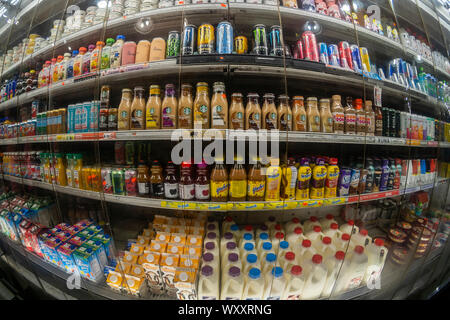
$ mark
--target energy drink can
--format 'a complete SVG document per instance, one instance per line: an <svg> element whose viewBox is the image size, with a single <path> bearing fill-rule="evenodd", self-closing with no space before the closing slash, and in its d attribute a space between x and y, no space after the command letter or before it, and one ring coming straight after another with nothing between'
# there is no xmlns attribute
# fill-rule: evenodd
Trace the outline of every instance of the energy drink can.
<svg viewBox="0 0 450 320"><path fill-rule="evenodd" d="M120 168L117 168L112 170L111 175L112 184L113 188L113 193L117 195L126 195L125 182L125 177L124 170Z"/></svg>
<svg viewBox="0 0 450 320"><path fill-rule="evenodd" d="M137 183L137 170L134 168L127 168L125 171L124 175L125 181L125 188L127 196L137 196L138 192Z"/></svg>
<svg viewBox="0 0 450 320"><path fill-rule="evenodd" d="M329 60L328 51L328 47L326 43L321 42L320 44L319 42L319 48L320 62L321 62L328 65L329 64L330 64Z"/></svg>
<svg viewBox="0 0 450 320"><path fill-rule="evenodd" d="M361 62L363 68L362 69L367 72L371 72L370 60L367 48L363 47L359 48L360 52L360 56Z"/></svg>
<svg viewBox="0 0 450 320"><path fill-rule="evenodd" d="M314 34L310 31L306 31L302 33L302 38L304 50L304 59L308 60L313 61L319 62L319 57L316 39Z"/></svg>
<svg viewBox="0 0 450 320"><path fill-rule="evenodd" d="M382 116L383 120L382 127L382 136L389 136L389 128L390 124L389 113L389 109L385 107L383 107L382 110Z"/></svg>
<svg viewBox="0 0 450 320"><path fill-rule="evenodd" d="M350 46L352 55L353 70L357 72L360 72L362 69L362 65L359 47L356 45L352 45Z"/></svg>
<svg viewBox="0 0 450 320"><path fill-rule="evenodd" d="M389 137L396 137L397 130L396 125L397 125L396 116L396 110L392 109L389 109Z"/></svg>
<svg viewBox="0 0 450 320"><path fill-rule="evenodd" d="M304 52L302 39L298 39L294 47L293 52L293 58L296 59L304 59Z"/></svg>
<svg viewBox="0 0 450 320"><path fill-rule="evenodd" d="M248 41L246 37L244 36L239 36L234 39L234 44L235 50L237 54L246 54L248 51Z"/></svg>
<svg viewBox="0 0 450 320"><path fill-rule="evenodd" d="M193 25L186 25L184 29L183 34L183 38L182 47L181 51L182 55L192 55L194 54L195 46L195 33L196 35L195 28L197 28Z"/></svg>
<svg viewBox="0 0 450 320"><path fill-rule="evenodd" d="M329 46L328 44L328 50L329 64L335 66L340 66L339 51L338 46L334 44L330 44Z"/></svg>
<svg viewBox="0 0 450 320"><path fill-rule="evenodd" d="M214 27L210 24L204 23L199 27L198 32L198 39L197 43L198 51L199 54L212 54L214 50Z"/></svg>
<svg viewBox="0 0 450 320"><path fill-rule="evenodd" d="M342 168L340 172L339 180L338 185L338 192L340 197L348 196L349 194L350 182L352 170L348 168Z"/></svg>
<svg viewBox="0 0 450 320"><path fill-rule="evenodd" d="M254 45L253 52L258 55L268 55L268 49L267 40L266 29L264 25L262 24L258 24L253 27L253 35Z"/></svg>
<svg viewBox="0 0 450 320"><path fill-rule="evenodd" d="M349 43L345 41L341 41L340 43L339 41L339 54L341 67L353 69L352 56L351 48L350 47Z"/></svg>
<svg viewBox="0 0 450 320"><path fill-rule="evenodd" d="M133 141L127 141L125 144L125 163L128 165L133 165L135 162L135 146Z"/></svg>
<svg viewBox="0 0 450 320"><path fill-rule="evenodd" d="M103 192L108 194L112 194L113 193L112 176L111 178L112 169L110 168L102 168L101 171L102 184L103 188Z"/></svg>
<svg viewBox="0 0 450 320"><path fill-rule="evenodd" d="M218 54L231 54L233 51L233 28L230 22L225 21L219 23L216 30L216 50Z"/></svg>
<svg viewBox="0 0 450 320"><path fill-rule="evenodd" d="M115 163L121 165L125 164L125 143L122 141L118 141L116 142L115 143L114 149L115 153Z"/></svg>
<svg viewBox="0 0 450 320"><path fill-rule="evenodd" d="M175 57L179 55L180 53L180 35L178 31L170 31L168 35L167 44L166 55L168 58L171 57Z"/></svg>
<svg viewBox="0 0 450 320"><path fill-rule="evenodd" d="M281 37L282 37L282 31L280 26L276 25L275 25L273 26L272 26L269 34L270 54L270 55L279 56L283 56L283 45Z"/></svg>

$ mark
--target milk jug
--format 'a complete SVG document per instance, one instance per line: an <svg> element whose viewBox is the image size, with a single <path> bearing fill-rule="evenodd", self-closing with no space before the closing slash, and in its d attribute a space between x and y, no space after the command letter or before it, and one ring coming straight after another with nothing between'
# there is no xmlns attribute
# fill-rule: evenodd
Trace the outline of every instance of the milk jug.
<svg viewBox="0 0 450 320"><path fill-rule="evenodd" d="M350 235L346 233L344 233L340 236L342 237L336 241L336 248L337 250L341 250L345 252L347 251L350 243Z"/></svg>
<svg viewBox="0 0 450 320"><path fill-rule="evenodd" d="M368 231L365 229L360 229L358 233L353 235L351 238L351 240L350 247L353 248L357 246L358 245L365 247L370 243L372 242L371 236L370 238L368 235Z"/></svg>
<svg viewBox="0 0 450 320"><path fill-rule="evenodd" d="M264 242L261 249L258 253L259 253L259 257L261 261L265 261L265 256L266 258L267 254L272 253L274 254L274 252L272 248L272 244L269 242Z"/></svg>
<svg viewBox="0 0 450 320"><path fill-rule="evenodd" d="M351 253L349 257L345 260L338 278L336 284L335 294L340 294L349 290L359 287L364 277L367 267L368 262L368 258L364 251L364 247L357 245Z"/></svg>
<svg viewBox="0 0 450 320"><path fill-rule="evenodd" d="M296 227L293 231L292 233L287 234L286 241L288 241L291 245L293 247L299 246L301 243L305 238L303 235L303 231L301 227Z"/></svg>
<svg viewBox="0 0 450 320"><path fill-rule="evenodd" d="M301 224L299 219L296 217L294 217L291 221L287 222L284 229L285 229L286 234L290 234L291 233L298 227L302 228L302 224Z"/></svg>
<svg viewBox="0 0 450 320"><path fill-rule="evenodd" d="M228 231L231 226L231 225L235 224L232 217L231 216L227 216L222 223L221 229L222 233L223 234Z"/></svg>
<svg viewBox="0 0 450 320"><path fill-rule="evenodd" d="M264 232L265 233L261 233L258 237L257 235L256 242L256 249L259 253L263 245L263 243L268 242L270 242L269 238L269 234Z"/></svg>
<svg viewBox="0 0 450 320"><path fill-rule="evenodd" d="M358 232L359 230L359 228L355 225L353 220L348 220L348 222L342 225L341 224L340 230L342 233L346 233L350 235L353 233L354 234Z"/></svg>
<svg viewBox="0 0 450 320"><path fill-rule="evenodd" d="M329 214L327 214L325 218L320 219L320 223L322 227L322 230L326 230L330 227L332 223L338 223L335 220L333 215Z"/></svg>
<svg viewBox="0 0 450 320"><path fill-rule="evenodd" d="M337 250L330 237L323 237L322 241L317 243L315 247L317 249L318 253L322 255L325 260L328 256L333 256Z"/></svg>
<svg viewBox="0 0 450 320"><path fill-rule="evenodd" d="M250 270L245 278L245 282L242 297L243 300L261 300L263 297L264 287L265 283L263 278L262 278L260 269L252 268Z"/></svg>
<svg viewBox="0 0 450 320"><path fill-rule="evenodd" d="M228 269L228 271L224 273L222 280L221 290L220 297L221 300L241 300L244 286L244 279L241 271L242 270L235 266L233 266Z"/></svg>
<svg viewBox="0 0 450 320"><path fill-rule="evenodd" d="M216 246L214 242L205 242L204 247L204 253L209 252L213 253L214 257L219 257L220 255L219 247Z"/></svg>
<svg viewBox="0 0 450 320"><path fill-rule="evenodd" d="M289 242L285 241L281 241L279 245L278 251L277 254L277 258L284 257L284 256L286 252L290 251L290 247Z"/></svg>
<svg viewBox="0 0 450 320"><path fill-rule="evenodd" d="M284 239L284 233L282 232L276 232L276 233L272 238L272 242L273 250L277 251L279 247L281 241L282 242Z"/></svg>
<svg viewBox="0 0 450 320"><path fill-rule="evenodd" d="M265 259L262 259L262 272L264 275L277 265L277 258L275 254L274 253L270 253L265 256Z"/></svg>
<svg viewBox="0 0 450 320"><path fill-rule="evenodd" d="M278 223L274 225L270 228L269 229L269 234L271 238L275 237L276 233L281 232L283 232L283 229L281 224Z"/></svg>
<svg viewBox="0 0 450 320"><path fill-rule="evenodd" d="M201 270L198 285L198 300L219 300L219 280L218 276L219 274L218 270L214 271L213 267L208 265L204 265Z"/></svg>
<svg viewBox="0 0 450 320"><path fill-rule="evenodd" d="M233 233L229 232L226 232L222 237L220 240L220 249L222 253L225 249L228 242L236 242Z"/></svg>
<svg viewBox="0 0 450 320"><path fill-rule="evenodd" d="M339 227L337 223L331 223L329 228L323 231L324 236L330 237L333 241L334 238L335 240L339 238L341 234Z"/></svg>
<svg viewBox="0 0 450 320"><path fill-rule="evenodd" d="M242 251L246 243L250 243L254 245L255 245L255 240L254 242L253 235L250 233L244 233L242 238L239 241L239 249Z"/></svg>
<svg viewBox="0 0 450 320"><path fill-rule="evenodd" d="M314 248L312 246L311 240L305 239L300 247L297 256L297 261L299 265L304 265L305 260L306 261L310 261L315 253L316 253Z"/></svg>
<svg viewBox="0 0 450 320"><path fill-rule="evenodd" d="M313 230L311 230L305 234L305 237L310 240L311 240L312 243L320 242L323 236L323 234L320 226L316 225L317 226L314 226Z"/></svg>
<svg viewBox="0 0 450 320"><path fill-rule="evenodd" d="M215 246L219 248L219 243L220 241L217 234L214 232L209 232L206 234L205 241L206 242L214 242Z"/></svg>
<svg viewBox="0 0 450 320"><path fill-rule="evenodd" d="M257 255L252 253L253 254L249 254L246 258L246 260L244 260L243 271L244 274L248 274L248 271L253 268L259 268L257 269L261 270L261 265L258 259Z"/></svg>
<svg viewBox="0 0 450 320"><path fill-rule="evenodd" d="M305 272L306 278L305 285L303 290L302 299L305 300L311 300L319 298L322 292L325 285L327 274L327 270L325 266L322 262L322 256L316 253L305 265Z"/></svg>
<svg viewBox="0 0 450 320"><path fill-rule="evenodd" d="M258 239L262 233L267 233L268 235L269 231L269 228L264 224L260 226L256 231L256 237L254 238Z"/></svg>
<svg viewBox="0 0 450 320"><path fill-rule="evenodd" d="M283 295L282 300L297 300L301 299L302 294L305 282L305 278L302 272L302 268L298 265L294 265L286 274L286 286Z"/></svg>
<svg viewBox="0 0 450 320"><path fill-rule="evenodd" d="M214 270L218 270L218 269L220 265L220 256L216 256L211 252L207 252L203 254L202 259L202 265L210 265Z"/></svg>
<svg viewBox="0 0 450 320"><path fill-rule="evenodd" d="M297 264L295 253L291 251L288 251L282 256L278 259L279 263L279 264L283 269L284 270L290 270L292 266L293 266Z"/></svg>
<svg viewBox="0 0 450 320"><path fill-rule="evenodd" d="M249 243L245 243L244 247L240 252L240 256L242 261L246 261L246 257L250 254L254 254L257 255L257 250L256 252L255 247L253 243L247 242Z"/></svg>
<svg viewBox="0 0 450 320"><path fill-rule="evenodd" d="M303 223L303 229L305 234L310 231L313 230L314 226L321 226L317 218L318 217L312 216L310 218Z"/></svg>
<svg viewBox="0 0 450 320"><path fill-rule="evenodd" d="M222 257L224 257L226 254L234 252L235 253L239 254L239 250L235 242L229 241L231 242L227 242L223 250L222 251L222 247L220 252Z"/></svg>
<svg viewBox="0 0 450 320"><path fill-rule="evenodd" d="M337 278L340 272L342 263L344 262L345 254L343 251L338 251L332 256L326 257L325 263L327 270L327 276L324 288L322 292L322 297L329 297L333 291L334 286Z"/></svg>
<svg viewBox="0 0 450 320"><path fill-rule="evenodd" d="M233 253L229 253L224 256L222 256L221 263L221 269L223 270L227 270L232 266L236 266L242 269L242 263L240 259L239 258L239 254L235 252L231 252Z"/></svg>
<svg viewBox="0 0 450 320"><path fill-rule="evenodd" d="M368 265L365 273L363 282L366 284L370 284L374 285L380 276L384 266L385 261L388 251L384 244L383 239L375 239L374 243L370 243L366 246L366 250L368 258Z"/></svg>
<svg viewBox="0 0 450 320"><path fill-rule="evenodd" d="M263 299L270 300L280 300L284 292L286 286L286 282L283 271L282 267L273 267L269 275L265 274L265 285Z"/></svg>

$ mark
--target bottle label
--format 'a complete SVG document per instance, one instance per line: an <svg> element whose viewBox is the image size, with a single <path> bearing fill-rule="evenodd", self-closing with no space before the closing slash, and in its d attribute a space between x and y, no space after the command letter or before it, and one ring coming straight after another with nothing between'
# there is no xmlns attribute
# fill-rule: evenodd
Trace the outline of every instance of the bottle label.
<svg viewBox="0 0 450 320"><path fill-rule="evenodd" d="M162 183L152 183L150 184L151 188L151 194L155 196L160 197L164 195L164 187Z"/></svg>
<svg viewBox="0 0 450 320"><path fill-rule="evenodd" d="M190 200L194 199L195 193L194 184L184 185L185 184L180 184L179 187L180 198L183 200Z"/></svg>
<svg viewBox="0 0 450 320"><path fill-rule="evenodd" d="M259 130L260 128L260 114L258 113L254 113L250 114L248 119L249 129Z"/></svg>
<svg viewBox="0 0 450 320"><path fill-rule="evenodd" d="M277 117L276 113L267 113L266 116L265 121L266 125L266 129L270 130L275 129L276 129L276 125Z"/></svg>
<svg viewBox="0 0 450 320"><path fill-rule="evenodd" d="M215 126L224 126L225 124L224 118L223 107L219 105L217 106L213 106L212 109L212 125Z"/></svg>
<svg viewBox="0 0 450 320"><path fill-rule="evenodd" d="M246 196L247 186L247 181L245 180L241 180L237 181L235 180L231 180L230 183L230 197L237 198L241 198Z"/></svg>
<svg viewBox="0 0 450 320"><path fill-rule="evenodd" d="M72 184L72 173L70 169L66 169L66 175L68 187L69 185L71 188Z"/></svg>
<svg viewBox="0 0 450 320"><path fill-rule="evenodd" d="M170 199L174 199L178 198L179 188L179 187L178 183L164 183L164 192L165 198Z"/></svg>
<svg viewBox="0 0 450 320"><path fill-rule="evenodd" d="M228 198L229 186L227 181L211 181L211 196L215 198Z"/></svg>
<svg viewBox="0 0 450 320"><path fill-rule="evenodd" d="M140 195L148 195L149 193L149 183L147 182L143 182L145 183L138 182L138 191Z"/></svg>
<svg viewBox="0 0 450 320"><path fill-rule="evenodd" d="M174 128L175 126L175 115L171 113L173 111L171 107L165 107L164 109L163 107L162 122L162 127L165 128Z"/></svg>
<svg viewBox="0 0 450 320"><path fill-rule="evenodd" d="M265 181L250 181L252 180L248 181L247 192L249 197L264 197L265 193Z"/></svg>
<svg viewBox="0 0 450 320"><path fill-rule="evenodd" d="M197 184L195 184L195 198L198 200L206 200L210 198L210 185L208 184L203 185Z"/></svg>

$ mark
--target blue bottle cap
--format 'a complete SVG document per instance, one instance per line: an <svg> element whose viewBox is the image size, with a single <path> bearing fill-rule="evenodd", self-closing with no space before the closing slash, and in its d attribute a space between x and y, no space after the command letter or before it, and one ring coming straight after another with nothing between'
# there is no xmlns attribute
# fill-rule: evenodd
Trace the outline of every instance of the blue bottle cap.
<svg viewBox="0 0 450 320"><path fill-rule="evenodd" d="M116 37L116 41L119 40L125 40L125 36L121 35L119 35Z"/></svg>
<svg viewBox="0 0 450 320"><path fill-rule="evenodd" d="M76 56L80 53L79 52L78 50L74 50L72 53L72 56Z"/></svg>
<svg viewBox="0 0 450 320"><path fill-rule="evenodd" d="M239 229L238 225L236 224L234 224L230 226L230 230L233 231L238 231Z"/></svg>
<svg viewBox="0 0 450 320"><path fill-rule="evenodd" d="M254 254L249 254L247 257L247 262L250 263L255 263L257 260L257 256Z"/></svg>
<svg viewBox="0 0 450 320"><path fill-rule="evenodd" d="M264 233L266 232L262 233L259 235L259 238L262 240L267 240L269 237L268 233Z"/></svg>
<svg viewBox="0 0 450 320"><path fill-rule="evenodd" d="M266 250L271 250L272 248L272 244L269 242L264 242L263 245L263 249Z"/></svg>
<svg viewBox="0 0 450 320"><path fill-rule="evenodd" d="M248 274L251 279L259 279L260 277L261 271L257 268L252 268L251 270L250 268L249 274Z"/></svg>
<svg viewBox="0 0 450 320"><path fill-rule="evenodd" d="M249 233L245 233L243 237L245 241L246 240L249 241L247 240L251 240L253 239L253 235Z"/></svg>
<svg viewBox="0 0 450 320"><path fill-rule="evenodd" d="M287 249L289 247L289 243L286 241L281 241L280 244L280 248L283 249Z"/></svg>
<svg viewBox="0 0 450 320"><path fill-rule="evenodd" d="M271 272L273 276L277 278L277 277L281 277L283 274L283 269L280 267L275 267L271 270L273 271Z"/></svg>
<svg viewBox="0 0 450 320"><path fill-rule="evenodd" d="M276 255L273 253L269 253L268 255L267 253L266 260L266 261L270 263L271 262L277 261L276 260Z"/></svg>
<svg viewBox="0 0 450 320"><path fill-rule="evenodd" d="M254 249L254 245L251 243L246 243L244 246L244 250L248 251L252 251Z"/></svg>

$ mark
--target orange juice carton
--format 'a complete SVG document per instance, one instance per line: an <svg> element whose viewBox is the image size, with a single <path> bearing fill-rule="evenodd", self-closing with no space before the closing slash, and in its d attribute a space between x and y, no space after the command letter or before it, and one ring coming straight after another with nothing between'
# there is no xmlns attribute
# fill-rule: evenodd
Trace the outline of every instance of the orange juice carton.
<svg viewBox="0 0 450 320"><path fill-rule="evenodd" d="M120 260L118 260L116 267L114 271L117 272L125 274L130 272L131 264L126 262L124 262Z"/></svg>
<svg viewBox="0 0 450 320"><path fill-rule="evenodd" d="M125 251L124 253L123 260L125 262L132 264L136 263L139 255L136 254L129 251Z"/></svg>
<svg viewBox="0 0 450 320"><path fill-rule="evenodd" d="M147 287L145 284L144 278L143 277L141 278L133 276L126 274L125 276L125 280L122 285L123 289L127 292L134 295L138 296L142 296L146 294L147 292Z"/></svg>
<svg viewBox="0 0 450 320"><path fill-rule="evenodd" d="M150 241L150 237L143 236L139 235L141 236L138 236L136 243L145 247L145 246L149 245Z"/></svg>
<svg viewBox="0 0 450 320"><path fill-rule="evenodd" d="M186 255L180 255L180 258L179 267L184 268L189 268L193 269L198 270L200 261L200 257L196 256Z"/></svg>
<svg viewBox="0 0 450 320"><path fill-rule="evenodd" d="M197 272L195 269L185 268L176 268L174 280L174 284L176 289L176 295L178 300L197 300Z"/></svg>
<svg viewBox="0 0 450 320"><path fill-rule="evenodd" d="M145 247L146 246L142 245L136 243L132 245L130 249L130 252L135 254L139 256L140 255L143 253Z"/></svg>
<svg viewBox="0 0 450 320"><path fill-rule="evenodd" d="M183 254L186 255L192 256L201 257L202 252L202 248L201 246L191 245L189 246L185 246L184 249Z"/></svg>
<svg viewBox="0 0 450 320"><path fill-rule="evenodd" d="M164 285L165 290L168 295L172 297L176 297L176 289L174 285L174 279L176 267L178 267L179 261L179 255L172 254L166 253L161 253L160 268Z"/></svg>
<svg viewBox="0 0 450 320"><path fill-rule="evenodd" d="M170 242L172 243L176 243L181 245L185 245L187 237L187 235L183 233L172 233L171 236Z"/></svg>
<svg viewBox="0 0 450 320"><path fill-rule="evenodd" d="M158 241L165 242L169 242L170 240L170 233L164 232L157 232L156 237L155 235L155 240Z"/></svg>
<svg viewBox="0 0 450 320"><path fill-rule="evenodd" d="M106 282L108 286L114 290L119 291L121 290L122 285L124 276L119 272L114 271L110 271L108 274Z"/></svg>
<svg viewBox="0 0 450 320"><path fill-rule="evenodd" d="M153 240L150 243L150 251L153 251L162 253L166 251L167 244L168 243L159 241Z"/></svg>
<svg viewBox="0 0 450 320"><path fill-rule="evenodd" d="M139 261L145 271L145 277L147 281L147 284L151 292L156 294L160 294L164 292L164 286L161 273L159 263L160 265L160 258L161 254L158 252L147 251L147 249L141 257L140 257Z"/></svg>
<svg viewBox="0 0 450 320"><path fill-rule="evenodd" d="M147 237L151 239L153 238L154 234L153 230L151 229L144 229L142 233L143 238L144 237Z"/></svg>
<svg viewBox="0 0 450 320"><path fill-rule="evenodd" d="M169 243L167 244L166 253L175 254L182 254L184 249L184 245L182 245L175 243Z"/></svg>
<svg viewBox="0 0 450 320"><path fill-rule="evenodd" d="M191 245L198 246L202 246L203 241L203 237L202 236L190 234L189 236L188 234L186 241L186 245L188 245L193 246Z"/></svg>
<svg viewBox="0 0 450 320"><path fill-rule="evenodd" d="M137 264L132 264L129 273L126 274L128 274L136 277L143 278L145 277L145 270L142 266Z"/></svg>

